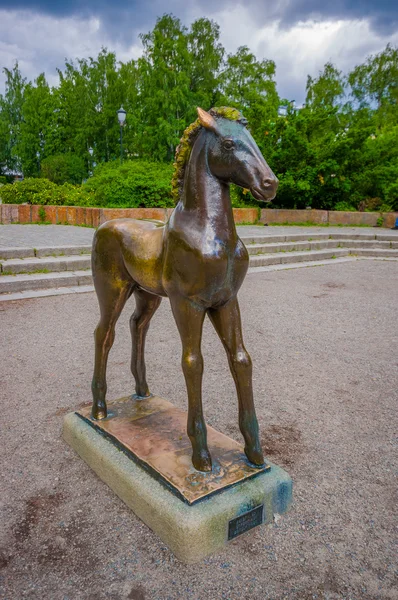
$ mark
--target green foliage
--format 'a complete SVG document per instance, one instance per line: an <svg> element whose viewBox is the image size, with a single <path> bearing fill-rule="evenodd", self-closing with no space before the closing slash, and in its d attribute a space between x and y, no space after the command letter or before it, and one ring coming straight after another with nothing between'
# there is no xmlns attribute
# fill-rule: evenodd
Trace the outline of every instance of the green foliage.
<svg viewBox="0 0 398 600"><path fill-rule="evenodd" d="M171 190L171 180L173 172L172 164L156 163L138 160L124 162L121 166L117 161L110 163L105 163L97 168L93 177L82 186L84 191L93 197L96 206L136 208L141 207L168 207L173 205Z"/></svg>
<svg viewBox="0 0 398 600"><path fill-rule="evenodd" d="M6 184L7 182L7 180L5 176L0 176L0 184Z"/></svg>
<svg viewBox="0 0 398 600"><path fill-rule="evenodd" d="M39 219L41 223L45 223L46 217L46 212L43 206L40 206L38 213Z"/></svg>
<svg viewBox="0 0 398 600"><path fill-rule="evenodd" d="M57 184L69 183L76 184L80 184L87 173L83 159L76 155L69 153L70 154L65 154L50 156L43 160L41 164L41 176Z"/></svg>
<svg viewBox="0 0 398 600"><path fill-rule="evenodd" d="M6 68L2 69L6 76L5 89L4 97L0 95L0 170L16 170L20 168L21 162L16 149L17 142L19 138L22 119L22 109L24 102L24 92L26 85L26 79L22 75L19 69L18 62L16 62L12 70Z"/></svg>
<svg viewBox="0 0 398 600"><path fill-rule="evenodd" d="M94 201L94 195L82 188L66 183L62 185L58 185L43 178L27 178L25 180L6 185L1 188L1 196L4 203L19 204L51 205L92 206Z"/></svg>
<svg viewBox="0 0 398 600"><path fill-rule="evenodd" d="M55 182L78 183L94 170L94 164L111 163L108 177L97 168L97 175L80 188L61 185L53 189L31 191L5 191L6 195L46 197L56 203L93 203L118 206L165 206L171 203L169 180L170 164L182 134L196 118L196 107L230 106L244 113L254 137L267 161L280 180L279 190L272 207L333 209L345 206L362 210L398 209L398 48L388 44L382 52L369 57L349 73L343 74L332 63L326 63L322 71L307 78L305 106L300 109L278 95L276 85L276 64L271 60L259 59L246 47L241 47L233 54L227 55L221 43L219 26L209 19L200 18L187 27L175 16L167 14L158 19L153 30L141 35L143 55L137 60L118 62L115 54L103 48L96 57L67 61L58 71L59 83L51 88L42 73L34 82L27 82L16 63L12 69L4 69L6 80L4 95L0 95L0 174L10 177L10 173L21 172L29 180L43 175ZM122 175L114 161L120 156L120 129L116 114L122 104L128 115L123 130L124 159L128 173ZM259 206L254 197L238 188L232 188L233 206ZM180 174L189 155L189 146L184 145L177 158ZM154 180L138 166L150 160ZM286 116L277 115L281 104L286 108ZM173 182L174 195L182 182Z"/></svg>
<svg viewBox="0 0 398 600"><path fill-rule="evenodd" d="M25 203L43 205L59 205L113 207L168 207L173 205L171 190L171 180L173 169L172 164L156 163L136 160L126 162L121 165L117 161L100 165L95 171L95 175L82 186L77 186L66 183L59 185L44 178L28 178L20 182L3 186L1 194L4 203L20 204Z"/></svg>
<svg viewBox="0 0 398 600"><path fill-rule="evenodd" d="M357 209L351 205L349 202L343 201L339 202L337 202L334 207L334 210L339 211L343 211L347 212L348 211L354 211Z"/></svg>

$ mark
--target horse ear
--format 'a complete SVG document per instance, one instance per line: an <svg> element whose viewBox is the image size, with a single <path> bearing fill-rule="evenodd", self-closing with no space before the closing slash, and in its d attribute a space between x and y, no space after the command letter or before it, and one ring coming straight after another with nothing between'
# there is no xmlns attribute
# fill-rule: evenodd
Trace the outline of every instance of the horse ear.
<svg viewBox="0 0 398 600"><path fill-rule="evenodd" d="M199 107L197 107L197 111L200 124L207 129L208 129L216 133L217 133L217 123L213 116L209 113Z"/></svg>

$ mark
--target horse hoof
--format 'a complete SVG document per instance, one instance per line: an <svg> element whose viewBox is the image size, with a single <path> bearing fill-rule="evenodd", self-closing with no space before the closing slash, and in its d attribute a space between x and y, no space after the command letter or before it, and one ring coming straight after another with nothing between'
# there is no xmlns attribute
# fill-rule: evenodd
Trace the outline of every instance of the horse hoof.
<svg viewBox="0 0 398 600"><path fill-rule="evenodd" d="M246 447L245 448L245 452L246 456L250 463L254 465L259 468L263 467L265 463L264 457L262 451L259 449L250 449Z"/></svg>
<svg viewBox="0 0 398 600"><path fill-rule="evenodd" d="M203 472L212 472L212 462L210 454L208 451L203 451L197 455L193 454L192 459L192 463L196 470Z"/></svg>
<svg viewBox="0 0 398 600"><path fill-rule="evenodd" d="M93 419L97 420L101 420L106 418L107 416L107 408L105 407L94 407L92 408L92 412L91 414Z"/></svg>
<svg viewBox="0 0 398 600"><path fill-rule="evenodd" d="M148 390L148 393L144 395L141 395L137 393L135 393L132 395L132 399L135 400L146 400L153 397L153 396Z"/></svg>

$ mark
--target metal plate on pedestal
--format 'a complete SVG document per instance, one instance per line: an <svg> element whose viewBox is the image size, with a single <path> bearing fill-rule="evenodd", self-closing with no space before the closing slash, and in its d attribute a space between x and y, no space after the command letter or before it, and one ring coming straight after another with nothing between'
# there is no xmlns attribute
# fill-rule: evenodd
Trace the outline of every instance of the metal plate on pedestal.
<svg viewBox="0 0 398 600"><path fill-rule="evenodd" d="M258 506L229 521L228 530L228 541L238 536L263 523L264 519L264 503Z"/></svg>
<svg viewBox="0 0 398 600"><path fill-rule="evenodd" d="M108 418L101 420L94 420L91 416L91 406L81 408L76 414L83 419L136 462L169 488L175 495L188 504L193 504L244 480L252 478L271 469L268 465L258 469L249 463L240 444L207 426L209 448L213 461L213 470L208 473L197 471L193 466L191 460L191 445L186 433L187 413L175 407L170 402L155 396L141 401L129 397L108 403Z"/></svg>

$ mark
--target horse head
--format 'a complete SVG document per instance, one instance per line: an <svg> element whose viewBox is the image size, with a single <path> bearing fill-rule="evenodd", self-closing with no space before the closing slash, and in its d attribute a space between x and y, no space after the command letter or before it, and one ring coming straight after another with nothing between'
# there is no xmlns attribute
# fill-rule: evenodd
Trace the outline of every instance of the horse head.
<svg viewBox="0 0 398 600"><path fill-rule="evenodd" d="M200 124L212 134L208 141L208 166L211 174L226 183L233 183L243 188L249 189L255 199L262 201L270 201L275 197L278 184L278 180L263 157L260 150L246 126L248 122L243 118L232 120L219 116L214 116L200 108L197 109Z"/></svg>

